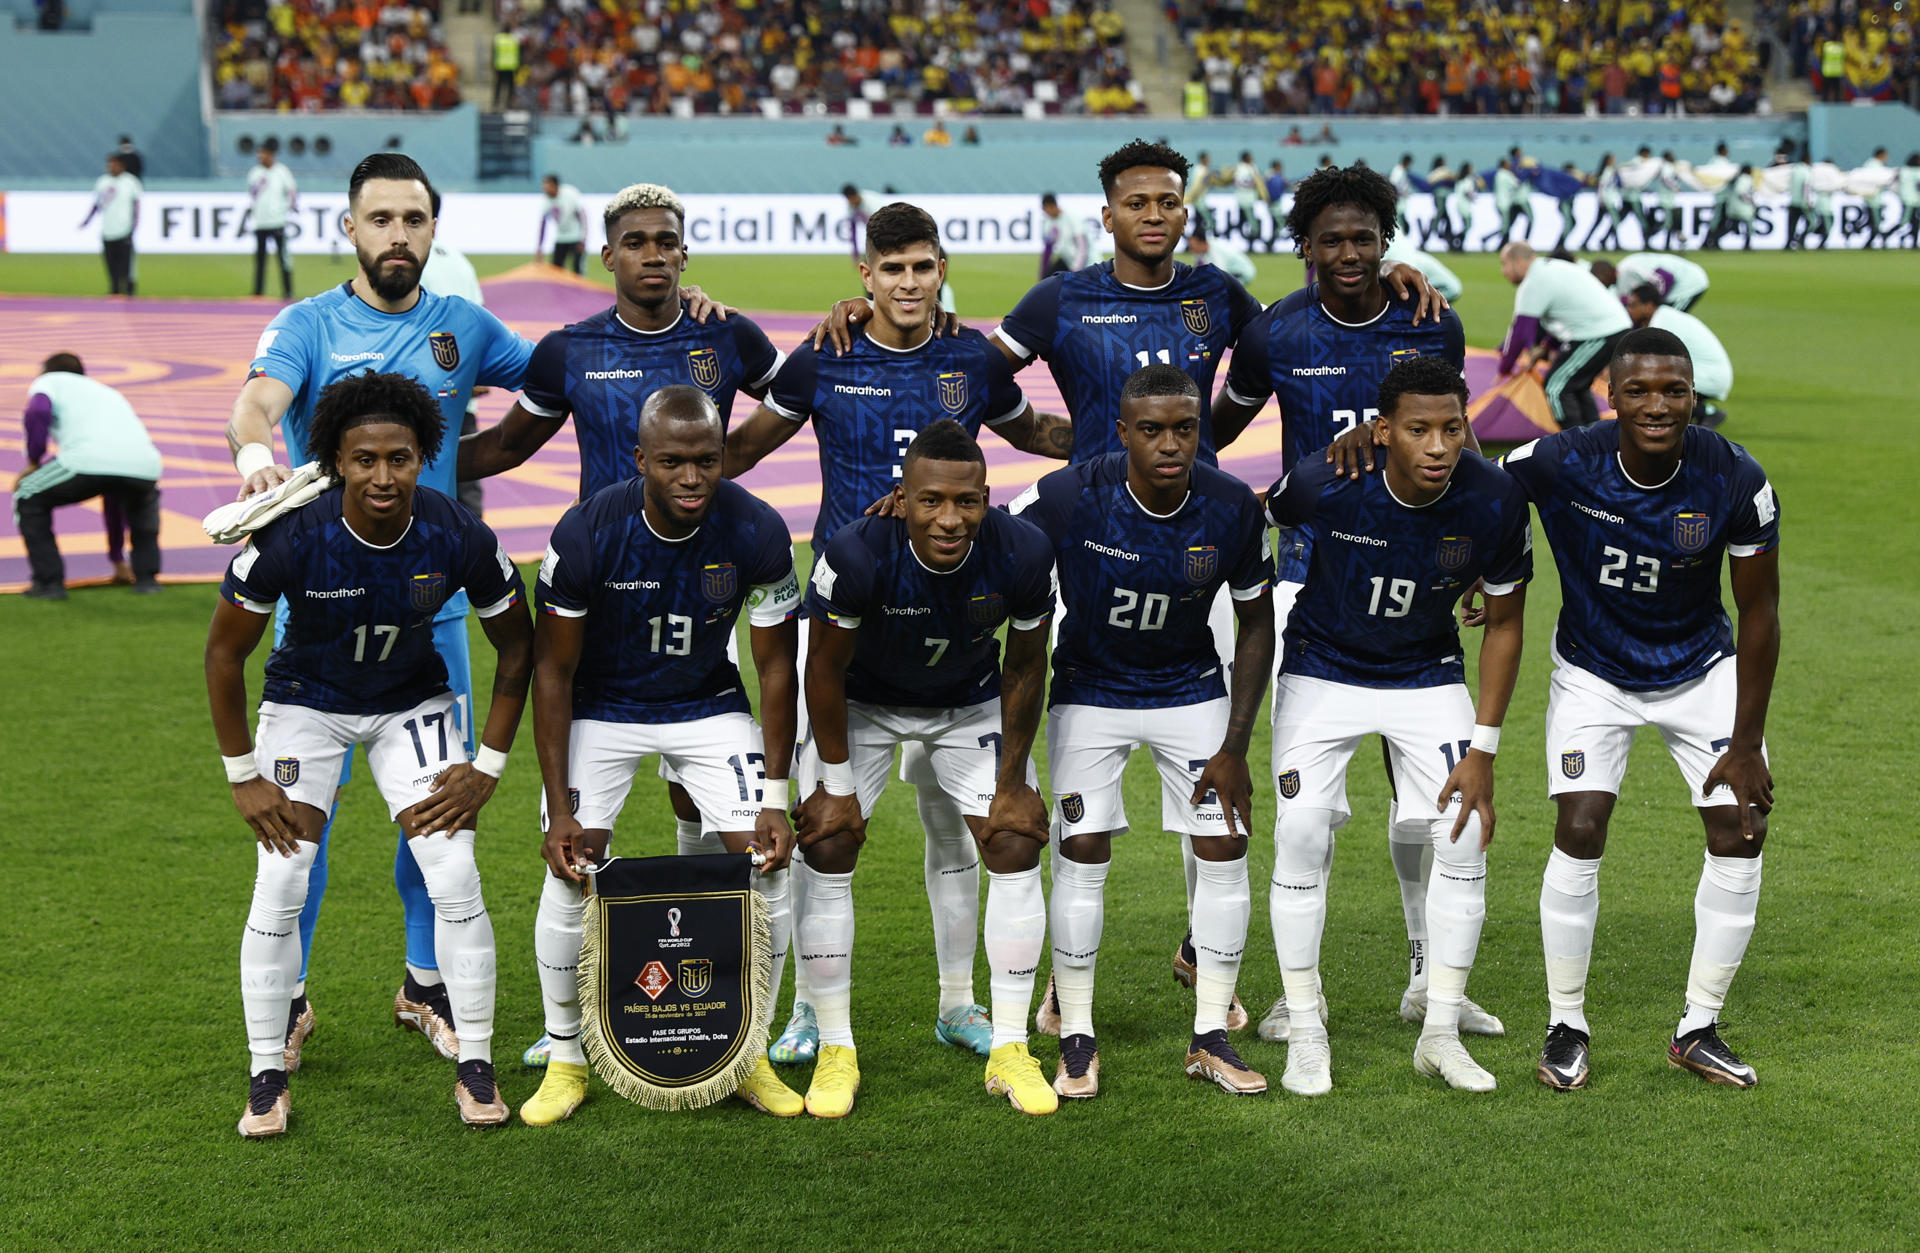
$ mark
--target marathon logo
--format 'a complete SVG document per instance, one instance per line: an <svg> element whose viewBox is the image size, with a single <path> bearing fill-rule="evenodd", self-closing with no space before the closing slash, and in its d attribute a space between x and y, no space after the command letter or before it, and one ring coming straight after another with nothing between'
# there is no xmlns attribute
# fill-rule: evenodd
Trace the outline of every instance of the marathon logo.
<svg viewBox="0 0 1920 1253"><path fill-rule="evenodd" d="M1388 542L1377 537L1363 536L1344 532L1337 530L1330 530L1331 537L1352 543L1382 548L1390 547Z"/></svg>
<svg viewBox="0 0 1920 1253"><path fill-rule="evenodd" d="M1100 554L1128 561L1138 562L1140 559L1139 555L1101 544L1091 540L1083 540L1084 547Z"/></svg>
<svg viewBox="0 0 1920 1253"><path fill-rule="evenodd" d="M838 394L853 396L882 397L892 397L893 392L890 388L856 385L834 384L832 390Z"/></svg>
<svg viewBox="0 0 1920 1253"><path fill-rule="evenodd" d="M583 380L592 381L613 381L636 380L644 377L645 371L638 369L614 369L610 370L586 371L582 374Z"/></svg>
<svg viewBox="0 0 1920 1253"><path fill-rule="evenodd" d="M1293 367L1290 374L1294 377L1317 377L1344 376L1348 369L1344 366L1317 366L1315 367Z"/></svg>
<svg viewBox="0 0 1920 1253"><path fill-rule="evenodd" d="M1621 516L1593 508L1579 502L1571 502L1575 509L1601 521L1614 525L1624 525L1624 520Z"/></svg>
<svg viewBox="0 0 1920 1253"><path fill-rule="evenodd" d="M1099 315L1081 315L1080 323L1087 325L1101 325L1134 324L1139 320L1137 315L1127 314L1103 314Z"/></svg>

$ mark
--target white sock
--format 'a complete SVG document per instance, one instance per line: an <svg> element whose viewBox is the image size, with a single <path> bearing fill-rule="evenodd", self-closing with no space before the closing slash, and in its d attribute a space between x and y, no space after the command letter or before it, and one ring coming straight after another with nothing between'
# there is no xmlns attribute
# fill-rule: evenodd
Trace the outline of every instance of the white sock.
<svg viewBox="0 0 1920 1253"><path fill-rule="evenodd" d="M1104 888L1111 862L1081 863L1060 855L1053 859L1053 889L1050 904L1054 984L1061 1017L1060 1035L1093 1035L1092 1007L1097 959L1104 926Z"/></svg>
<svg viewBox="0 0 1920 1253"><path fill-rule="evenodd" d="M1598 881L1601 859L1577 859L1555 847L1551 852L1543 877L1540 904L1541 926L1550 1011L1550 1024L1563 1024L1585 1033L1590 1031L1584 1011L1584 997L1599 906Z"/></svg>
<svg viewBox="0 0 1920 1253"><path fill-rule="evenodd" d="M1458 1034L1458 1025L1470 968L1452 965L1436 960L1431 971L1427 1013L1423 1024L1422 1035Z"/></svg>
<svg viewBox="0 0 1920 1253"><path fill-rule="evenodd" d="M980 864L977 845L960 810L939 786L930 784L915 788L918 811L926 837L923 873L930 908L939 980L939 1011L974 1005L973 970L979 935Z"/></svg>
<svg viewBox="0 0 1920 1253"><path fill-rule="evenodd" d="M773 953L769 989L758 1024L763 1028L770 1023L779 999L781 984L794 930L790 891L790 873L785 869L768 875L755 870L751 875L752 885L767 901Z"/></svg>
<svg viewBox="0 0 1920 1253"><path fill-rule="evenodd" d="M1197 1036L1225 1028L1245 945L1250 913L1250 887L1246 860L1242 858L1230 861L1197 860L1198 880L1191 917L1197 968L1194 1031Z"/></svg>
<svg viewBox="0 0 1920 1253"><path fill-rule="evenodd" d="M1281 972L1284 993L1288 1008L1292 1040L1298 1040L1309 1034L1323 1035L1326 1029L1320 1017L1321 989L1319 974L1316 968L1292 969L1283 967Z"/></svg>
<svg viewBox="0 0 1920 1253"><path fill-rule="evenodd" d="M994 1048L1028 1040L1027 1019L1032 1001L1037 969L1045 942L1046 908L1040 871L1038 865L1028 870L1004 873L989 872L985 919L984 942L989 965Z"/></svg>
<svg viewBox="0 0 1920 1253"><path fill-rule="evenodd" d="M715 854L725 852L725 847L717 832L704 834L700 820L686 820L676 818L676 846L678 855Z"/></svg>
<svg viewBox="0 0 1920 1253"><path fill-rule="evenodd" d="M1191 928L1199 874L1198 865L1199 860L1193 849L1190 836L1183 834L1179 837L1182 858L1189 926Z"/></svg>
<svg viewBox="0 0 1920 1253"><path fill-rule="evenodd" d="M801 936L810 879L810 872L800 850L796 847L792 856L789 878L789 890L793 935ZM793 958L793 1005L796 1012L801 1005L811 1005L812 1001L804 963L799 956L798 946L791 947Z"/></svg>
<svg viewBox="0 0 1920 1253"><path fill-rule="evenodd" d="M459 1061L489 1060L495 1007L496 965L494 933L484 904L474 851L475 832L469 828L447 836L414 837L408 844L419 865L435 910L435 944L459 1041Z"/></svg>
<svg viewBox="0 0 1920 1253"><path fill-rule="evenodd" d="M1714 1024L1755 927L1758 897L1762 876L1762 854L1751 858L1717 857L1708 852L1695 898L1696 936L1689 973L1685 1012L1675 1032L1677 1036Z"/></svg>
<svg viewBox="0 0 1920 1253"><path fill-rule="evenodd" d="M1428 933L1426 917L1426 893L1432 859L1432 847L1427 821L1422 819L1403 821L1399 818L1399 808L1397 800L1390 803L1389 849L1400 892L1409 950L1409 991L1425 990L1428 982L1426 956Z"/></svg>
<svg viewBox="0 0 1920 1253"><path fill-rule="evenodd" d="M820 1045L854 1046L850 1022L851 955L855 932L854 903L851 889L852 873L831 874L810 870L807 911L799 927L801 960L807 973L818 1022Z"/></svg>
<svg viewBox="0 0 1920 1253"><path fill-rule="evenodd" d="M1448 996L1454 997L1453 1026L1457 1029L1459 998L1464 996L1465 973L1472 968L1485 919L1487 858L1480 846L1482 824L1477 814L1470 816L1457 842L1448 839L1455 819L1450 815L1433 820L1430 826L1434 857L1427 900L1431 964L1427 1022L1433 1023L1434 1006ZM1442 982L1441 968L1459 973L1457 987ZM1442 1006L1442 1022L1435 1029L1445 1029L1446 1008Z"/></svg>
<svg viewBox="0 0 1920 1253"><path fill-rule="evenodd" d="M1276 856L1270 887L1270 922L1293 1029L1320 1030L1317 970L1326 918L1327 900L1326 866L1330 860L1336 814L1330 810L1290 806L1282 811L1275 823ZM1303 1001L1296 998L1296 987L1303 979L1313 985Z"/></svg>
<svg viewBox="0 0 1920 1253"><path fill-rule="evenodd" d="M302 841L296 845L296 855L290 859L257 845L256 882L240 946L241 994L250 1055L250 1075L285 1068L284 1053L288 1020L300 971L298 920L306 899L309 874L319 845Z"/></svg>
<svg viewBox="0 0 1920 1253"><path fill-rule="evenodd" d="M442 977L437 969L425 969L407 962L406 969L415 983L423 987L431 987L440 985L443 981Z"/></svg>
<svg viewBox="0 0 1920 1253"><path fill-rule="evenodd" d="M544 1025L551 1042L551 1060L576 1065L585 1065L578 971L586 907L580 888L549 873L545 874L536 915L534 945L544 1011Z"/></svg>

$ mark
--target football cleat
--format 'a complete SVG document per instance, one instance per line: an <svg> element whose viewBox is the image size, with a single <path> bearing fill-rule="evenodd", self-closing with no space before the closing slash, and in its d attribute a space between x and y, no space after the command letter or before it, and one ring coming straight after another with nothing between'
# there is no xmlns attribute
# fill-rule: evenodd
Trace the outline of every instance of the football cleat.
<svg viewBox="0 0 1920 1253"><path fill-rule="evenodd" d="M969 1049L982 1056L991 1056L992 1025L983 1006L977 1005L965 1005L942 1011L936 1020L934 1031L936 1040L943 1044Z"/></svg>
<svg viewBox="0 0 1920 1253"><path fill-rule="evenodd" d="M282 1134L287 1130L291 1109L287 1073L281 1070L268 1070L252 1076L247 1107L237 1126L238 1134L248 1138L261 1138Z"/></svg>
<svg viewBox="0 0 1920 1253"><path fill-rule="evenodd" d="M1459 1031L1464 1034L1492 1037L1503 1037L1505 1033L1502 1021L1469 999L1463 998L1459 1018ZM1408 988L1403 994L1399 1015L1409 1023L1424 1024L1427 1011L1427 990Z"/></svg>
<svg viewBox="0 0 1920 1253"><path fill-rule="evenodd" d="M409 973L395 996L393 1012L396 1027L422 1033L441 1056L449 1060L457 1060L459 1055L458 1038L452 1024L452 1016L444 984L429 987L418 984Z"/></svg>
<svg viewBox="0 0 1920 1253"><path fill-rule="evenodd" d="M1414 1051L1414 1064L1417 1072L1428 1077L1441 1077L1451 1088L1473 1092L1490 1092L1496 1089L1496 1078L1472 1059L1456 1033L1430 1033L1423 1031Z"/></svg>
<svg viewBox="0 0 1920 1253"><path fill-rule="evenodd" d="M753 1070L734 1096L760 1111L782 1119L796 1117L806 1109L806 1101L781 1080L763 1053L757 1060Z"/></svg>
<svg viewBox="0 0 1920 1253"><path fill-rule="evenodd" d="M1291 1032L1291 1018L1284 992L1269 1009L1260 1024L1258 1032L1259 1038L1271 1042L1288 1042ZM1319 1021L1324 1028L1328 1021L1328 1009L1323 987L1318 1008Z"/></svg>
<svg viewBox="0 0 1920 1253"><path fill-rule="evenodd" d="M1589 1033L1562 1023L1550 1025L1536 1073L1540 1082L1556 1090L1566 1091L1586 1087L1589 1077Z"/></svg>
<svg viewBox="0 0 1920 1253"><path fill-rule="evenodd" d="M1668 1059L1671 1066L1693 1072L1709 1082L1741 1088L1749 1088L1757 1085L1757 1073L1734 1053L1717 1034L1717 1024L1710 1025L1674 1038L1670 1043Z"/></svg>
<svg viewBox="0 0 1920 1253"><path fill-rule="evenodd" d="M1097 1096L1099 1089L1099 1061L1095 1036L1080 1034L1073 1034L1062 1039L1059 1063L1052 1086L1059 1096L1070 1099L1087 1099Z"/></svg>
<svg viewBox="0 0 1920 1253"><path fill-rule="evenodd" d="M505 1124L510 1119L510 1111L498 1094L491 1061L473 1059L458 1064L455 1097L462 1121L470 1126L493 1126Z"/></svg>
<svg viewBox="0 0 1920 1253"><path fill-rule="evenodd" d="M1173 972L1177 982L1190 989L1194 988L1197 978L1197 954L1193 950L1190 932L1177 948L1172 960ZM1232 1031L1244 1031L1252 1020L1236 992L1231 1001L1227 1016L1227 1030Z"/></svg>
<svg viewBox="0 0 1920 1253"><path fill-rule="evenodd" d="M1265 1092L1268 1086L1265 1076L1249 1068L1229 1043L1226 1031L1221 1029L1194 1036L1185 1061L1186 1072L1189 1076L1211 1082L1230 1094L1253 1094Z"/></svg>
<svg viewBox="0 0 1920 1253"><path fill-rule="evenodd" d="M807 1112L817 1118L840 1118L849 1114L854 1104L860 1081L855 1047L823 1044L819 1048L817 1064L803 1104Z"/></svg>
<svg viewBox="0 0 1920 1253"><path fill-rule="evenodd" d="M1059 1036L1061 1027L1059 1006L1054 978L1051 973L1035 1013L1034 1020L1037 1033L1050 1036Z"/></svg>
<svg viewBox="0 0 1920 1253"><path fill-rule="evenodd" d="M1032 1058L1025 1042L1015 1042L991 1049L985 1071L985 1088L990 1095L1005 1095L1014 1109L1032 1115L1043 1115L1056 1112L1060 1097L1047 1082L1039 1063Z"/></svg>
<svg viewBox="0 0 1920 1253"><path fill-rule="evenodd" d="M550 1035L544 1034L523 1052L522 1064L530 1068L543 1068L549 1065L551 1057L552 1041Z"/></svg>
<svg viewBox="0 0 1920 1253"><path fill-rule="evenodd" d="M315 1015L305 995L294 997L291 1005L283 1056L284 1068L290 1074L300 1068L304 1043L311 1038L315 1028Z"/></svg>
<svg viewBox="0 0 1920 1253"><path fill-rule="evenodd" d="M537 1093L522 1105L519 1112L520 1119L526 1125L540 1127L548 1126L570 1117L585 1100L588 1090L588 1067L582 1064L550 1062Z"/></svg>
<svg viewBox="0 0 1920 1253"><path fill-rule="evenodd" d="M771 1062L782 1065L797 1065L816 1058L819 1048L817 1020L812 1006L805 1002L796 1002L787 1026L767 1052Z"/></svg>
<svg viewBox="0 0 1920 1253"><path fill-rule="evenodd" d="M1287 1062L1281 1081L1285 1090L1296 1095L1309 1097L1325 1095L1332 1089L1329 1039L1324 1032L1306 1034L1295 1034L1288 1042Z"/></svg>

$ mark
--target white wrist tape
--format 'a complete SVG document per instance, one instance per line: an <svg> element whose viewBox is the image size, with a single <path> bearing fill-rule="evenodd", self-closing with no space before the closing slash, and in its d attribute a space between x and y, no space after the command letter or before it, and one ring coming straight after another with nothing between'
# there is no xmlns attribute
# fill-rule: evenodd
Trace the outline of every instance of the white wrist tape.
<svg viewBox="0 0 1920 1253"><path fill-rule="evenodd" d="M1500 740L1501 727L1475 724L1470 742L1470 748L1492 755L1497 753Z"/></svg>
<svg viewBox="0 0 1920 1253"><path fill-rule="evenodd" d="M784 779L778 780L763 780L761 787L762 798L761 803L763 809L775 809L785 812L789 806L789 781Z"/></svg>
<svg viewBox="0 0 1920 1253"><path fill-rule="evenodd" d="M838 796L850 796L856 793L856 787L850 761L834 763L822 761L822 784L828 794Z"/></svg>
<svg viewBox="0 0 1920 1253"><path fill-rule="evenodd" d="M508 754L492 748L482 743L478 748L472 763L475 769L496 779L501 777L508 760Z"/></svg>
<svg viewBox="0 0 1920 1253"><path fill-rule="evenodd" d="M274 454L268 445L257 443L250 443L239 447L234 456L234 465L243 478L249 478L257 471L271 467L275 464Z"/></svg>
<svg viewBox="0 0 1920 1253"><path fill-rule="evenodd" d="M233 756L221 756L228 782L235 785L258 778L259 774L252 753Z"/></svg>

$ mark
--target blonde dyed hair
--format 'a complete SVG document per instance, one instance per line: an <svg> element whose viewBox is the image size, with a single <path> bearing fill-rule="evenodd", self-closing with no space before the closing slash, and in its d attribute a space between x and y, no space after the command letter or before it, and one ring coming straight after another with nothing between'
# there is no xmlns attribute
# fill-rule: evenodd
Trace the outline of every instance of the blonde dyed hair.
<svg viewBox="0 0 1920 1253"><path fill-rule="evenodd" d="M679 221L683 232L685 224L685 211L683 203L671 189L663 185L648 183L635 183L622 189L608 202L604 211L604 226L609 236L620 218L629 212L649 208L662 208L672 213Z"/></svg>

